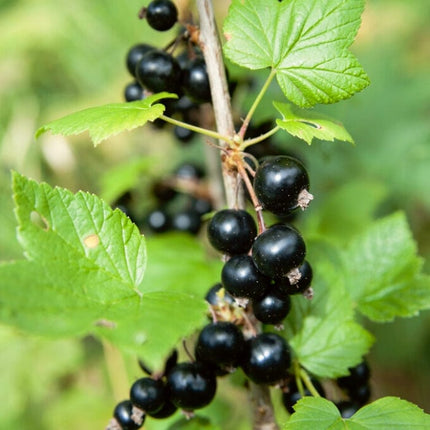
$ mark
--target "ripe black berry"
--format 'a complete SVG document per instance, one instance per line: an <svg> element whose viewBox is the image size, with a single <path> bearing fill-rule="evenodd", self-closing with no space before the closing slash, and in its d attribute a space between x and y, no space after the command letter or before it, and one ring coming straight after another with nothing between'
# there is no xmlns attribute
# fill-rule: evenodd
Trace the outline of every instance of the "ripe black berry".
<svg viewBox="0 0 430 430"><path fill-rule="evenodd" d="M192 210L182 210L184 211L179 211L173 214L171 221L171 226L173 230L191 233L192 234L197 234L201 226L201 217L196 211Z"/></svg>
<svg viewBox="0 0 430 430"><path fill-rule="evenodd" d="M128 70L132 76L136 77L136 67L138 63L146 53L150 51L156 49L150 45L144 44L137 44L132 47L128 52L126 58L126 64Z"/></svg>
<svg viewBox="0 0 430 430"><path fill-rule="evenodd" d="M278 278L285 277L292 269L301 265L304 259L306 252L306 247L303 239L299 233L293 228L286 225L279 224L271 227L259 235L255 240L252 249L252 257L259 271L270 278Z"/></svg>
<svg viewBox="0 0 430 430"><path fill-rule="evenodd" d="M356 386L348 390L348 394L350 398L350 400L361 406L366 404L369 400L371 396L371 389L369 383L364 383L366 384Z"/></svg>
<svg viewBox="0 0 430 430"><path fill-rule="evenodd" d="M354 414L358 411L359 407L358 405L352 402L348 401L342 401L336 404L336 405L339 410L340 413L342 418L347 419L354 415Z"/></svg>
<svg viewBox="0 0 430 430"><path fill-rule="evenodd" d="M207 199L203 198L192 198L191 203L191 209L195 211L201 216L202 216L212 211L212 206L211 202Z"/></svg>
<svg viewBox="0 0 430 430"><path fill-rule="evenodd" d="M255 317L260 321L265 324L280 324L284 318L288 315L291 305L291 301L289 296L282 295L275 291L271 291L262 298L263 299L253 301L253 309Z"/></svg>
<svg viewBox="0 0 430 430"><path fill-rule="evenodd" d="M146 377L137 380L131 387L130 392L130 399L133 404L148 413L157 413L162 407L167 398L167 395L164 384L161 380L156 380Z"/></svg>
<svg viewBox="0 0 430 430"><path fill-rule="evenodd" d="M163 419L169 417L175 413L177 409L177 407L169 400L167 400L159 411L155 413L148 413L147 415L153 418L159 419Z"/></svg>
<svg viewBox="0 0 430 430"><path fill-rule="evenodd" d="M287 156L277 156L266 160L259 166L256 172L253 185L256 194L264 209L265 209L277 215L285 215L298 207L307 207L310 198L307 192L309 189L309 179L306 171L301 162L294 158Z"/></svg>
<svg viewBox="0 0 430 430"><path fill-rule="evenodd" d="M189 62L183 73L183 86L184 90L189 97L199 103L210 102L211 98L210 85L205 62L202 58L199 57Z"/></svg>
<svg viewBox="0 0 430 430"><path fill-rule="evenodd" d="M133 405L130 400L124 400L116 405L113 415L120 425L123 430L134 430L138 429L142 426L145 416L143 416L143 420L140 425L136 424L132 417L133 411L132 413Z"/></svg>
<svg viewBox="0 0 430 430"><path fill-rule="evenodd" d="M189 162L188 163L184 163L177 167L174 173L175 176L182 179L193 180L198 180L204 177L205 173L203 169L199 166L196 164Z"/></svg>
<svg viewBox="0 0 430 430"><path fill-rule="evenodd" d="M293 407L297 401L301 399L302 397L297 386L295 379L293 379L288 385L288 391L283 393L282 397L282 401L285 407L291 415L294 411ZM325 398L325 391L317 379L311 378L311 381L314 387L321 396ZM304 396L312 396L311 392L304 386Z"/></svg>
<svg viewBox="0 0 430 430"><path fill-rule="evenodd" d="M284 278L276 283L274 287L277 290L282 294L288 294L290 295L302 293L308 289L312 281L313 276L313 272L311 266L308 261L305 260L298 268L301 276L297 283L291 284L288 278Z"/></svg>
<svg viewBox="0 0 430 430"><path fill-rule="evenodd" d="M146 15L145 15L149 25L154 29L160 31L165 31L170 29L177 22L178 14L177 8L173 2L169 0L153 0L148 6L146 10Z"/></svg>
<svg viewBox="0 0 430 430"><path fill-rule="evenodd" d="M259 272L251 257L247 255L238 255L232 257L224 264L221 275L222 283L226 290L235 297L241 297L253 299L257 299L263 297L270 284L270 279Z"/></svg>
<svg viewBox="0 0 430 430"><path fill-rule="evenodd" d="M291 356L289 347L284 339L280 336L274 333L262 333L250 339L246 342L244 358L242 367L246 375L253 381L258 384L274 384L288 376L288 372L291 362Z"/></svg>
<svg viewBox="0 0 430 430"><path fill-rule="evenodd" d="M178 93L180 88L181 72L179 65L175 59L169 54L163 51L155 49L146 53L137 64L136 69L136 76L141 85L151 91L156 93L164 91Z"/></svg>
<svg viewBox="0 0 430 430"><path fill-rule="evenodd" d="M171 221L169 216L167 212L161 208L159 209L155 209L148 213L146 217L146 224L150 230L156 233L160 233L168 231L171 227Z"/></svg>
<svg viewBox="0 0 430 430"><path fill-rule="evenodd" d="M239 254L244 254L248 252L257 234L257 228L254 220L250 214L244 210L226 209L217 212L211 219L207 227L208 238L213 247L219 251L232 255Z"/></svg>
<svg viewBox="0 0 430 430"><path fill-rule="evenodd" d="M205 299L210 305L214 306L218 306L223 302L229 304L235 303L234 302L234 298L224 289L224 293L222 297L222 299L218 294L218 293L223 287L221 283L217 283L212 287L210 288L205 297Z"/></svg>
<svg viewBox="0 0 430 430"><path fill-rule="evenodd" d="M366 361L363 361L356 366L348 369L350 373L346 376L338 378L337 383L341 388L348 389L353 389L357 386L363 385L367 383L370 377L370 369Z"/></svg>
<svg viewBox="0 0 430 430"><path fill-rule="evenodd" d="M172 402L179 408L187 410L192 410L204 407L211 402L216 392L216 379L212 371L202 364L198 362L192 363L180 363L175 366L167 376L167 385L169 392L169 396Z"/></svg>
<svg viewBox="0 0 430 430"><path fill-rule="evenodd" d="M124 97L126 101L126 102L130 102L140 100L144 97L143 89L137 81L134 81L126 86L124 92Z"/></svg>
<svg viewBox="0 0 430 430"><path fill-rule="evenodd" d="M195 350L196 359L214 368L220 367L238 367L242 358L245 342L242 332L234 323L220 321L222 322L211 323L205 326L200 333L196 343Z"/></svg>

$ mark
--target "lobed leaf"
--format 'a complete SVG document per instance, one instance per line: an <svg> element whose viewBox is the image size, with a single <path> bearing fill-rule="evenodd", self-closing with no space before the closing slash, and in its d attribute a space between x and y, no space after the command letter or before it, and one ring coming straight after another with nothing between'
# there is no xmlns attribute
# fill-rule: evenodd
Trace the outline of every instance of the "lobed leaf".
<svg viewBox="0 0 430 430"><path fill-rule="evenodd" d="M351 97L354 93L363 89L369 84L368 77L352 53L348 50L356 35L361 22L360 18L364 8L364 0L293 0L280 2L276 0L232 0L227 18L224 23L224 31L227 41L224 47L225 54L233 62L250 69L272 68L276 73L277 80L286 97L292 102L301 107L310 107L318 103L332 103Z"/></svg>
<svg viewBox="0 0 430 430"><path fill-rule="evenodd" d="M35 134L36 138L47 131L51 131L53 134L72 135L79 134L88 130L91 138L95 146L109 137L126 130L131 130L141 126L149 121L153 121L161 116L165 110L165 106L160 103L153 104L161 99L178 97L176 95L164 92L152 95L142 100L132 102L109 104L101 106L84 109L48 123L37 130Z"/></svg>

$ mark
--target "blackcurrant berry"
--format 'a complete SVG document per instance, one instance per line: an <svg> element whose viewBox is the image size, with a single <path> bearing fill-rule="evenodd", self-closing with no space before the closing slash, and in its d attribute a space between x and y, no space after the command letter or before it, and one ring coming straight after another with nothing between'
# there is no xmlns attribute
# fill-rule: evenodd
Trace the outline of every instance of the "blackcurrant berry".
<svg viewBox="0 0 430 430"><path fill-rule="evenodd" d="M178 363L170 372L167 376L167 384L170 400L179 408L187 410L192 410L201 408L209 404L215 396L216 390L216 378L213 372L200 362L188 363Z"/></svg>
<svg viewBox="0 0 430 430"><path fill-rule="evenodd" d="M369 383L364 383L366 384L356 386L352 388L351 388L347 391L351 401L352 401L361 406L366 404L369 400L371 396L371 389Z"/></svg>
<svg viewBox="0 0 430 430"><path fill-rule="evenodd" d="M348 369L350 373L346 376L338 378L337 383L340 387L348 390L350 389L354 389L355 387L367 384L370 377L370 369L366 361L363 361L356 366Z"/></svg>
<svg viewBox="0 0 430 430"><path fill-rule="evenodd" d="M213 207L212 208L212 204L208 199L202 198L192 198L191 203L191 209L195 211L201 216L202 216L212 211Z"/></svg>
<svg viewBox="0 0 430 430"><path fill-rule="evenodd" d="M209 79L204 59L198 57L188 63L187 67L183 71L183 88L185 92L190 98L199 103L210 102L211 98Z"/></svg>
<svg viewBox="0 0 430 430"><path fill-rule="evenodd" d="M294 406L296 402L302 398L294 378L288 385L288 391L283 393L282 398L283 403L287 411L291 414L294 412L293 406ZM321 396L325 398L325 392L319 381L311 377L311 381L314 387ZM312 396L311 392L304 386L304 396Z"/></svg>
<svg viewBox="0 0 430 430"><path fill-rule="evenodd" d="M241 331L235 324L229 322L219 321L221 322L212 323L205 326L200 333L195 346L195 355L197 360L215 368L219 366L224 367L237 367L241 361L245 344L245 340Z"/></svg>
<svg viewBox="0 0 430 430"><path fill-rule="evenodd" d="M258 384L274 384L287 377L289 368L291 363L291 356L290 349L285 340L280 336L274 333L262 333L250 339L246 342L245 351L242 367L246 375L253 381Z"/></svg>
<svg viewBox="0 0 430 430"><path fill-rule="evenodd" d="M167 400L163 405L161 409L155 413L148 413L147 415L153 418L159 419L163 419L169 417L175 413L177 409L177 407L169 400Z"/></svg>
<svg viewBox="0 0 430 430"><path fill-rule="evenodd" d="M169 185L165 183L162 181L156 181L158 182L154 182L151 188L151 192L154 197L160 202L165 203L170 201L177 195L177 191Z"/></svg>
<svg viewBox="0 0 430 430"><path fill-rule="evenodd" d="M253 309L255 317L261 322L265 324L280 324L284 318L288 315L291 305L291 301L289 296L282 295L275 291L271 291L262 298L263 299L257 300L253 300Z"/></svg>
<svg viewBox="0 0 430 430"><path fill-rule="evenodd" d="M359 407L358 405L352 402L348 401L342 401L336 404L336 405L339 410L340 414L342 418L347 419L351 417L358 411Z"/></svg>
<svg viewBox="0 0 430 430"><path fill-rule="evenodd" d="M247 255L238 255L232 257L224 264L221 275L222 283L226 290L235 297L240 297L252 299L257 299L264 296L270 284L270 279L259 272L251 257Z"/></svg>
<svg viewBox="0 0 430 430"><path fill-rule="evenodd" d="M157 413L162 407L167 398L167 394L164 383L160 380L156 380L146 377L137 380L131 387L130 392L130 399L133 404L148 413Z"/></svg>
<svg viewBox="0 0 430 430"><path fill-rule="evenodd" d="M306 251L305 243L301 235L293 228L286 225L279 224L271 227L262 233L256 238L252 247L252 257L259 271L272 279L285 277L292 269L301 265L305 257Z"/></svg>
<svg viewBox="0 0 430 430"><path fill-rule="evenodd" d="M129 400L124 400L116 405L113 415L120 425L123 430L134 430L138 429L142 426L143 422L139 426L132 418L133 410L133 403ZM144 421L145 417L143 415L143 421Z"/></svg>
<svg viewBox="0 0 430 430"><path fill-rule="evenodd" d="M312 281L313 276L313 272L311 266L306 259L298 268L301 276L297 283L291 284L288 278L284 278L275 283L274 289L278 290L282 294L286 294L290 295L302 293L307 290L310 286Z"/></svg>
<svg viewBox="0 0 430 430"><path fill-rule="evenodd" d="M146 53L150 51L155 49L154 47L146 44L137 44L130 49L127 54L126 59L126 64L128 70L132 76L136 77L136 67L138 63Z"/></svg>
<svg viewBox="0 0 430 430"><path fill-rule="evenodd" d="M178 62L169 54L160 50L151 50L144 55L137 64L136 69L136 76L140 84L149 90L156 93L164 91L178 93L180 89L181 71Z"/></svg>
<svg viewBox="0 0 430 430"><path fill-rule="evenodd" d="M203 169L198 165L190 162L187 162L182 164L175 169L174 174L177 177L181 179L194 180L198 180L204 177L205 173Z"/></svg>
<svg viewBox="0 0 430 430"><path fill-rule="evenodd" d="M249 213L245 210L225 209L216 213L211 219L208 224L207 230L208 234L208 238L213 247L219 251L232 255L240 254L244 254L248 252L257 234L257 229L255 221Z"/></svg>
<svg viewBox="0 0 430 430"><path fill-rule="evenodd" d="M150 230L156 233L160 233L168 231L171 227L171 221L170 217L166 211L160 208L161 209L155 209L148 213L146 217L146 224Z"/></svg>
<svg viewBox="0 0 430 430"><path fill-rule="evenodd" d="M218 306L223 302L228 304L232 304L234 303L234 299L224 288L224 294L223 292L222 299L218 293L223 287L224 286L220 283L216 283L213 287L210 288L205 297L205 299L210 305L214 306Z"/></svg>
<svg viewBox="0 0 430 430"><path fill-rule="evenodd" d="M196 211L192 210L183 210L179 211L172 215L171 221L171 225L172 229L178 231L187 232L191 234L196 234L199 232L201 225L201 217Z"/></svg>
<svg viewBox="0 0 430 430"><path fill-rule="evenodd" d="M178 13L177 9L175 5L172 1L168 0L152 0L149 4L146 10L145 16L147 20L149 25L154 29L160 31L165 31L170 29L177 21L178 17Z"/></svg>
<svg viewBox="0 0 430 430"><path fill-rule="evenodd" d="M124 97L126 101L126 102L130 102L140 100L144 97L143 89L137 81L134 81L126 86L124 92Z"/></svg>
<svg viewBox="0 0 430 430"><path fill-rule="evenodd" d="M306 208L312 196L308 193L309 187L309 179L306 170L300 161L292 157L286 156L277 156L269 159L260 164L256 172L253 183L254 189L258 199L261 203L263 208L277 215L285 215L298 207Z"/></svg>

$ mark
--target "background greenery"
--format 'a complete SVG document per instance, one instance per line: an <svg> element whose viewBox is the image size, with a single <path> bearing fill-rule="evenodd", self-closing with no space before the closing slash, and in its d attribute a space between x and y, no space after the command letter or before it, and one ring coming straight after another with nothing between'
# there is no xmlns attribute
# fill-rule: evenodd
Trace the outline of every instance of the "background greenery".
<svg viewBox="0 0 430 430"><path fill-rule="evenodd" d="M86 135L66 139L48 134L35 143L33 136L35 129L45 122L84 107L122 100L122 91L129 79L124 63L124 56L130 46L140 41L154 40L154 33L135 17L143 2L135 0L124 2L100 0L69 2L65 0L1 0L0 5L0 178L0 258L6 260L21 257L21 251L15 238L15 223L10 188L10 170L71 189L105 193L111 168L141 157L151 157L152 167L146 171L152 177L162 174L187 157L198 157L200 142L185 150L178 147L168 131L148 130L144 137L138 131L113 138L94 149ZM276 142L302 157L308 165L315 199L310 210L300 219L300 227L306 236L322 234L339 243L363 229L370 220L400 209L405 210L428 269L430 250L430 195L428 188L430 176L430 54L428 47L430 36L430 5L427 0L368 0L362 27L353 49L371 78L371 86L362 93L336 105L318 108L343 121L358 145L316 142L310 147L280 134ZM116 399L113 392L121 392L121 382L109 379L103 346L90 338L52 341L30 338L7 327L0 327L0 383L3 388L0 394L0 428L41 429L104 428ZM375 398L385 395L398 395L430 411L430 353L430 312L423 312L420 317L379 326L367 325L377 338L370 357ZM214 413L227 408L229 397L237 396L239 391L229 384L213 407ZM130 382L140 375L133 357L124 357ZM138 207L143 210L147 204L146 191L150 180L143 176L138 184L142 197ZM157 45L167 43L170 35L157 35ZM228 2L217 2L218 12L222 14ZM262 120L271 111L263 107L258 114Z"/></svg>

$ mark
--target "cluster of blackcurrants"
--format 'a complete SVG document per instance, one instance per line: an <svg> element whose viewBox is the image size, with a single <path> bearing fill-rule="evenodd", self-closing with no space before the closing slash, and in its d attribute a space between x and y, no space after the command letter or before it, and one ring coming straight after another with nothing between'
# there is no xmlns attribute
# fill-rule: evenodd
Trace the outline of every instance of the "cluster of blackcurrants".
<svg viewBox="0 0 430 430"><path fill-rule="evenodd" d="M175 116L190 124L199 125L200 105L211 101L211 96L208 76L204 59L199 49L192 41L190 30L182 28L181 33L165 50L159 49L149 44L141 43L134 45L128 52L126 58L127 69L135 79L125 87L124 95L127 102L141 100L151 93L167 92L174 93L180 96L178 100L167 99L162 102L166 108L165 112L166 116ZM169 0L153 0L143 11L142 15L153 29L163 31L171 29L178 19L178 14L175 4ZM180 126L174 126L174 134L177 139L185 144L191 141L194 135L193 131ZM185 49L175 56L168 52L168 48L173 47L172 51L185 43ZM160 127L164 126L165 122L157 119L153 124Z"/></svg>

